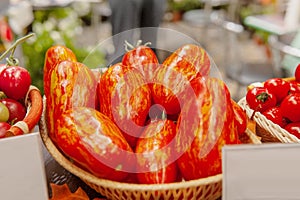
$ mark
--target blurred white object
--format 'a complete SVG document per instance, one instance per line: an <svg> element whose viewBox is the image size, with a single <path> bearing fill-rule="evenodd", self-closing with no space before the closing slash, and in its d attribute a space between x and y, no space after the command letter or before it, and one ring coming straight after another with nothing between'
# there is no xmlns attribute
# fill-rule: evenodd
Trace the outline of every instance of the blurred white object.
<svg viewBox="0 0 300 200"><path fill-rule="evenodd" d="M9 21L10 26L15 34L20 35L23 33L24 29L30 25L33 22L34 18L32 9L32 5L27 1L24 0L22 1L17 2L13 1L16 3L11 3L7 13Z"/></svg>

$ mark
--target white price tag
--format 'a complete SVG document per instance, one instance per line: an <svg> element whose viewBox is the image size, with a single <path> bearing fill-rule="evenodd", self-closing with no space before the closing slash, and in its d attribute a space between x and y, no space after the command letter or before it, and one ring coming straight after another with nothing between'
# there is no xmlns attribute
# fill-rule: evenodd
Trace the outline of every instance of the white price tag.
<svg viewBox="0 0 300 200"><path fill-rule="evenodd" d="M281 199L300 199L300 192L299 188L300 184L300 144L289 144L273 143L275 144L251 145L239 145L225 146L223 149L223 156L222 160L223 168L223 186L222 199L225 200L250 200L270 199L274 200Z"/></svg>
<svg viewBox="0 0 300 200"><path fill-rule="evenodd" d="M11 200L21 199L36 200L48 200L47 184L46 180L41 140L38 132L34 133L7 138L0 139L0 158L1 162L0 167L0 199Z"/></svg>

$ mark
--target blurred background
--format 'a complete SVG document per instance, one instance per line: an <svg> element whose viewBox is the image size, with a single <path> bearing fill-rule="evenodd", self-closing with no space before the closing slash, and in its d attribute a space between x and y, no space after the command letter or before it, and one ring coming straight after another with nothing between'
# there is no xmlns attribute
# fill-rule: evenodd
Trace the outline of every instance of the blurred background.
<svg viewBox="0 0 300 200"><path fill-rule="evenodd" d="M295 0L0 0L0 55L19 38L33 31L36 35L17 47L16 56L22 66L27 67L32 76L33 84L43 90L43 66L45 53L49 47L55 44L63 44L73 50L79 61L84 63L91 68L100 67L108 67L112 62L113 55L120 50L124 51L124 46L117 40L107 40L112 36L127 30L131 30L135 28L150 27L165 28L169 30L173 30L190 38L203 46L212 58L220 71L223 79L229 88L233 98L237 100L245 95L246 86L254 82L260 82L272 77L287 77L292 76L296 65L300 62L300 35L299 31L300 13L300 0ZM170 36L148 31L142 31L138 33L129 31L126 39L135 44L138 39L143 39L143 42L151 41L159 60L163 61L170 53L160 49L176 49L188 40L180 39L174 35Z"/></svg>

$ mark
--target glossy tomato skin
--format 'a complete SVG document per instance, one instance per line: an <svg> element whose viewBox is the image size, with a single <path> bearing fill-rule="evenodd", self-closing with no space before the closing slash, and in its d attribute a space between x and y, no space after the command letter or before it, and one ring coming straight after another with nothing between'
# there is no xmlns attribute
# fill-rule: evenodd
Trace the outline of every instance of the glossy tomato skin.
<svg viewBox="0 0 300 200"><path fill-rule="evenodd" d="M50 87L50 83L48 80L50 79L51 71L56 65L62 61L67 60L75 62L78 60L72 50L62 45L54 45L48 49L45 55L44 67L43 70L44 90L45 95L48 96L49 94Z"/></svg>
<svg viewBox="0 0 300 200"><path fill-rule="evenodd" d="M62 61L55 66L51 71L51 75L47 77L50 77L46 81L50 86L49 94L46 97L46 112L47 126L49 133L50 138L55 142L55 138L53 134L56 126L55 124L58 118L62 112L73 107L84 106L88 107L95 108L96 101L96 97L97 81L90 69L82 63L70 61Z"/></svg>
<svg viewBox="0 0 300 200"><path fill-rule="evenodd" d="M271 93L275 95L278 104L279 103L288 95L288 94L290 90L290 83L281 78L273 78L266 80L264 83L264 87Z"/></svg>
<svg viewBox="0 0 300 200"><path fill-rule="evenodd" d="M281 109L279 106L274 106L276 107L272 107L266 110L262 113L266 118L270 120L274 123L279 125L279 126L283 128L287 123L287 120L284 118L283 117Z"/></svg>
<svg viewBox="0 0 300 200"><path fill-rule="evenodd" d="M101 76L100 83L98 91L98 95L100 104L100 111L111 119L120 128L126 139L129 143L134 150L137 139L140 135L143 130L146 120L151 104L151 91L148 85L144 79L142 75L138 70L131 66L126 66L121 63L117 63L112 66Z"/></svg>
<svg viewBox="0 0 300 200"><path fill-rule="evenodd" d="M184 179L189 180L202 178L222 173L221 157L222 147L226 144L235 144L239 143L237 130L235 127L233 107L232 107L230 94L228 89L222 81L215 78L205 77L207 78L201 77L200 78L194 79L191 84L195 92L195 97L191 96L189 100L187 100L182 109L177 124L176 147L176 152L179 157L176 162Z"/></svg>
<svg viewBox="0 0 300 200"><path fill-rule="evenodd" d="M300 93L300 82L296 81L290 81L290 92L288 93Z"/></svg>
<svg viewBox="0 0 300 200"><path fill-rule="evenodd" d="M246 95L246 100L250 108L256 111L262 112L268 109L269 108L273 107L278 103L274 94L269 92L266 87L254 87L249 90L248 91Z"/></svg>
<svg viewBox="0 0 300 200"><path fill-rule="evenodd" d="M159 66L159 63L156 55L152 49L150 47L142 45L135 48L125 53L122 59L122 64L125 65L129 65L139 70L145 79L147 83L152 83L153 81L154 73Z"/></svg>
<svg viewBox="0 0 300 200"><path fill-rule="evenodd" d="M234 100L231 100L232 106L233 106L234 116L234 120L237 128L238 134L242 134L246 131L247 127L247 117L246 113L242 108L242 107L237 104Z"/></svg>
<svg viewBox="0 0 300 200"><path fill-rule="evenodd" d="M298 82L300 82L300 64L298 64L295 70L295 80Z"/></svg>
<svg viewBox="0 0 300 200"><path fill-rule="evenodd" d="M154 102L161 105L165 108L168 115L179 114L181 107L185 100L180 97L185 90L189 85L191 80L199 76L207 76L210 72L210 60L208 55L204 49L199 46L191 44L188 44L181 47L174 52L167 58L164 61L160 67L155 71L154 78L154 83L152 87L152 91Z"/></svg>
<svg viewBox="0 0 300 200"><path fill-rule="evenodd" d="M0 90L4 92L7 96L8 97L17 100L23 99L28 91L29 88L31 84L31 78L30 74L25 68L18 66L6 66L8 67L4 68L0 74Z"/></svg>
<svg viewBox="0 0 300 200"><path fill-rule="evenodd" d="M295 122L287 124L284 128L286 130L290 133L294 135L299 139L300 139L300 122Z"/></svg>
<svg viewBox="0 0 300 200"><path fill-rule="evenodd" d="M145 129L138 140L135 152L137 156L137 176L140 183L146 184L167 183L171 183L176 181L177 177L178 171L173 152L175 152L174 145L174 140L176 133L176 126L173 121L160 119L152 121Z"/></svg>
<svg viewBox="0 0 300 200"><path fill-rule="evenodd" d="M13 124L19 121L23 120L26 114L26 109L24 105L17 101L13 99L7 98L3 98L5 99L1 99L0 102L2 103L8 108L9 112L9 117L8 122L11 124Z"/></svg>
<svg viewBox="0 0 300 200"><path fill-rule="evenodd" d="M123 181L133 169L132 169L135 165L135 158L132 150L120 131L114 123L109 118L93 108L83 107L74 107L74 108L67 110L58 118L57 125L55 132L58 147L69 157L85 169L93 173L96 177L117 181Z"/></svg>
<svg viewBox="0 0 300 200"><path fill-rule="evenodd" d="M6 131L10 129L11 125L5 122L0 122L0 138L5 138L6 134Z"/></svg>
<svg viewBox="0 0 300 200"><path fill-rule="evenodd" d="M285 117L291 121L292 122L296 122L300 121L300 93L292 93L294 94L290 94L286 97L285 97L283 101L281 102L280 107L281 108L283 117Z"/></svg>

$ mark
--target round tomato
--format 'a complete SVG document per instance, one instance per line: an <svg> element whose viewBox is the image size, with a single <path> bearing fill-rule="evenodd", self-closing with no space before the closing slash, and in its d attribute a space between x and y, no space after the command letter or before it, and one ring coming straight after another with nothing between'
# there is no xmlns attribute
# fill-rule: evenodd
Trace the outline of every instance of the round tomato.
<svg viewBox="0 0 300 200"><path fill-rule="evenodd" d="M293 122L295 123L290 123L288 124L284 127L285 129L286 130L290 133L294 135L298 138L300 139L300 122Z"/></svg>
<svg viewBox="0 0 300 200"><path fill-rule="evenodd" d="M5 98L6 99L1 99L0 102L3 104L8 108L9 112L9 117L8 122L12 124L13 124L18 121L23 120L26 114L26 108L19 102L13 99Z"/></svg>
<svg viewBox="0 0 300 200"><path fill-rule="evenodd" d="M290 84L289 82L284 80L280 78L272 78L265 81L264 86L264 87L268 89L269 92L273 93L276 97L277 103L280 103L288 94L290 90Z"/></svg>
<svg viewBox="0 0 300 200"><path fill-rule="evenodd" d="M300 93L300 82L294 81L290 81L290 93Z"/></svg>
<svg viewBox="0 0 300 200"><path fill-rule="evenodd" d="M283 119L281 108L279 107L273 107L268 109L262 113L266 118L270 120L274 123L279 125L280 127L284 127L287 123L286 119L284 117Z"/></svg>
<svg viewBox="0 0 300 200"><path fill-rule="evenodd" d="M0 122L7 122L9 118L9 111L6 105L0 102Z"/></svg>
<svg viewBox="0 0 300 200"><path fill-rule="evenodd" d="M254 87L249 90L248 91L246 95L246 100L250 108L256 111L262 112L270 108L275 106L277 102L275 95L267 90L267 88L263 87Z"/></svg>
<svg viewBox="0 0 300 200"><path fill-rule="evenodd" d="M5 122L0 122L0 138L4 138L6 134L6 131L10 129L11 125Z"/></svg>
<svg viewBox="0 0 300 200"><path fill-rule="evenodd" d="M288 119L292 122L296 122L300 121L300 93L293 93L291 94L290 94L286 97L285 97L281 103L280 108L281 108L283 117L285 117Z"/></svg>
<svg viewBox="0 0 300 200"><path fill-rule="evenodd" d="M296 68L295 73L295 77L296 81L300 82L300 62Z"/></svg>

